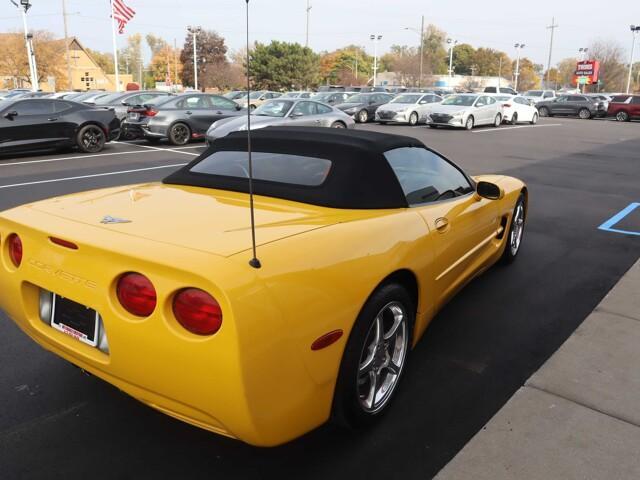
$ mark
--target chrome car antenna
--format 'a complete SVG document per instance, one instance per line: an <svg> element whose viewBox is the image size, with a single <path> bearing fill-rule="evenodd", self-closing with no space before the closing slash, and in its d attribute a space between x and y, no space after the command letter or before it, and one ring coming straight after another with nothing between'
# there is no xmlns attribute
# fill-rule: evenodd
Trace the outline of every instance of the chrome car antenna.
<svg viewBox="0 0 640 480"><path fill-rule="evenodd" d="M249 35L249 0L246 0L246 54L247 94L247 140L249 176L249 188L250 210L252 245L252 258L249 262L249 265L257 269L261 267L261 261L257 258L256 245L255 224L253 190L253 169L251 143L251 124L250 93L250 64Z"/></svg>

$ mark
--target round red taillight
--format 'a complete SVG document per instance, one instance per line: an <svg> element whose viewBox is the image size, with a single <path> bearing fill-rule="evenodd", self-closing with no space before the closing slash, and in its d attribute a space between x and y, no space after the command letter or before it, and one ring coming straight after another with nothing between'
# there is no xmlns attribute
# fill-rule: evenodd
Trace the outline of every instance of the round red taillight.
<svg viewBox="0 0 640 480"><path fill-rule="evenodd" d="M173 313L180 324L187 330L198 335L213 335L220 329L222 322L222 312L219 304L211 295L201 290L194 288L187 288L177 293L174 298L173 303Z"/></svg>
<svg viewBox="0 0 640 480"><path fill-rule="evenodd" d="M157 297L155 289L153 285L149 279L143 275L138 273L127 273L120 277L117 286L117 296L122 306L130 313L137 316L144 317L151 315L155 309L157 302Z"/></svg>
<svg viewBox="0 0 640 480"><path fill-rule="evenodd" d="M9 255L15 267L19 267L21 263L23 255L23 248L22 243L20 237L16 234L11 234L8 238L8 243Z"/></svg>

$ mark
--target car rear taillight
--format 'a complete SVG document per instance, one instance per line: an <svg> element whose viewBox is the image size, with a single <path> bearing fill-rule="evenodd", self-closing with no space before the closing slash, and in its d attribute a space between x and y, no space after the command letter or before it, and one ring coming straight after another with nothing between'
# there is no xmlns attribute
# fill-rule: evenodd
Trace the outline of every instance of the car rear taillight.
<svg viewBox="0 0 640 480"><path fill-rule="evenodd" d="M20 237L16 234L11 234L8 238L8 243L9 255L11 260L15 267L19 267L21 263L23 255L23 246Z"/></svg>
<svg viewBox="0 0 640 480"><path fill-rule="evenodd" d="M217 301L208 293L195 288L186 288L176 294L173 301L173 313L180 324L187 330L192 333L199 335L213 335L221 328L222 320L222 313L221 308Z"/></svg>
<svg viewBox="0 0 640 480"><path fill-rule="evenodd" d="M153 285L149 279L143 275L138 273L126 273L120 277L116 290L117 296L124 309L135 316L146 317L152 314L155 309L157 302L157 297L155 289Z"/></svg>
<svg viewBox="0 0 640 480"><path fill-rule="evenodd" d="M146 116L152 117L158 114L158 110L152 109L148 109L144 112Z"/></svg>

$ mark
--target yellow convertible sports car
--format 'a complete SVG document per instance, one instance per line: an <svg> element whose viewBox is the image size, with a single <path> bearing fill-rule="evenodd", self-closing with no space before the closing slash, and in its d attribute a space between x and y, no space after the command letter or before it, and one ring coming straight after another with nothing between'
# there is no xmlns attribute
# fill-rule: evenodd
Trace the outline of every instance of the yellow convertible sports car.
<svg viewBox="0 0 640 480"><path fill-rule="evenodd" d="M216 140L202 155L160 183L104 189L50 199L0 212L0 305L28 336L50 351L110 383L152 407L191 424L259 446L282 444L332 419L355 426L371 423L386 411L396 391L410 351L436 313L461 287L499 260L512 262L520 249L527 209L527 187L518 179L494 175L470 177L451 162L413 138L362 131L305 128L266 128L252 133L254 205L258 264L253 258L246 132L238 132Z"/></svg>

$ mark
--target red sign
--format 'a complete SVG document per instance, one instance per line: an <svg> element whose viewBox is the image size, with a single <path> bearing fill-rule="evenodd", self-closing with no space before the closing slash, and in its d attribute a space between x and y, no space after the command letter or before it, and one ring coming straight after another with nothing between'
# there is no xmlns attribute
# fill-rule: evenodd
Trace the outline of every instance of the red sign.
<svg viewBox="0 0 640 480"><path fill-rule="evenodd" d="M586 84L595 84L598 82L600 65L598 61L587 60L585 61L581 61L577 63L576 68L574 79L574 83L576 84L583 83L578 80L582 77L586 77Z"/></svg>

